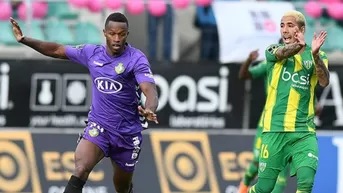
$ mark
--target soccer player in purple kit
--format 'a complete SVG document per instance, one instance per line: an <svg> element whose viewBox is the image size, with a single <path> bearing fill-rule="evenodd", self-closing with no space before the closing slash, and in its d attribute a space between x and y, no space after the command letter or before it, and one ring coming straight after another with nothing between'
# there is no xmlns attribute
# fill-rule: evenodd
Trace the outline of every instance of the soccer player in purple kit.
<svg viewBox="0 0 343 193"><path fill-rule="evenodd" d="M44 55L55 58L66 59L82 65L88 68L93 82L91 110L88 115L88 123L82 135L75 151L75 169L65 189L64 193L82 193L82 189L87 180L88 176L97 163L105 157L110 157L114 169L113 182L117 193L133 193L132 177L139 155L142 142L142 133L143 127L141 123L140 114L150 121L157 123L157 115L155 114L158 104L158 99L156 87L149 63L145 55L139 50L133 47L126 42L129 32L129 26L127 18L122 13L112 13L106 20L103 32L106 40L106 45L92 45L88 44L77 46L66 46L55 43L41 41L24 36L17 22L13 18L9 18L12 25L14 35L18 42L30 47ZM146 97L145 108L139 106L140 95L142 91Z"/></svg>

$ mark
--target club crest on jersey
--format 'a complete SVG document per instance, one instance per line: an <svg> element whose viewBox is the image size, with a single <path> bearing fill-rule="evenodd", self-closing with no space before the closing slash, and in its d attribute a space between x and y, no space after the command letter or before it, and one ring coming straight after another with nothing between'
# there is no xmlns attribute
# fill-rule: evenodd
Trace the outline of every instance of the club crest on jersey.
<svg viewBox="0 0 343 193"><path fill-rule="evenodd" d="M303 65L306 69L310 69L312 66L313 62L310 60L305 60L304 62L303 60Z"/></svg>
<svg viewBox="0 0 343 193"><path fill-rule="evenodd" d="M267 51L272 54L273 54L273 52L280 46L275 44L270 46L267 48Z"/></svg>
<svg viewBox="0 0 343 193"><path fill-rule="evenodd" d="M264 171L266 167L266 163L264 162L260 162L259 165L259 169L262 173Z"/></svg>
<svg viewBox="0 0 343 193"><path fill-rule="evenodd" d="M90 132L88 132L91 137L95 137L99 135L99 130L95 128L92 129L88 131Z"/></svg>
<svg viewBox="0 0 343 193"><path fill-rule="evenodd" d="M119 63L117 64L119 65L115 66L115 70L117 74L120 74L124 72L125 71L125 67L124 67L123 63Z"/></svg>

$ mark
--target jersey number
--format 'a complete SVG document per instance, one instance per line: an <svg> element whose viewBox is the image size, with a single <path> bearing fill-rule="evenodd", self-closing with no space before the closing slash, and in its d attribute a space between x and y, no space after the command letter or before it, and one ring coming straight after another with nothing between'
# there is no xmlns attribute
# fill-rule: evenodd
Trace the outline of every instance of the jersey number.
<svg viewBox="0 0 343 193"><path fill-rule="evenodd" d="M267 159L269 156L268 145L262 144L261 151L260 150L260 155L262 158Z"/></svg>

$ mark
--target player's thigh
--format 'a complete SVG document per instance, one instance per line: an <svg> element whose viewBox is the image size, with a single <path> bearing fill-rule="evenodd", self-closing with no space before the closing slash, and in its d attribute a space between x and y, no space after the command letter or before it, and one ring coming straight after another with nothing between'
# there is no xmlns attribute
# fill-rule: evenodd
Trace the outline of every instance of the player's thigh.
<svg viewBox="0 0 343 193"><path fill-rule="evenodd" d="M289 174L290 164L288 163L284 169L280 171L279 176L279 178L283 178L287 179Z"/></svg>
<svg viewBox="0 0 343 193"><path fill-rule="evenodd" d="M286 165L287 161L286 162L284 150L285 142L284 144L285 137L283 133L271 133L267 132L262 134L262 143L260 151L259 162L259 170L258 177L261 178L270 179L274 179L276 180L278 176L280 171L283 170Z"/></svg>
<svg viewBox="0 0 343 193"><path fill-rule="evenodd" d="M309 167L315 170L316 171L318 167L318 145L317 138L315 133L295 133L291 135L290 134L289 138L292 138L293 142L291 147L289 148L290 150L289 155L290 153L291 159L291 176L294 176L297 172L298 169L302 167Z"/></svg>
<svg viewBox="0 0 343 193"><path fill-rule="evenodd" d="M99 128L95 127L93 123L88 123L87 127L85 128L83 133L80 137L77 147L75 151L75 167L76 173L89 173L94 167L105 155L109 148L109 144L107 139L102 129L97 129Z"/></svg>
<svg viewBox="0 0 343 193"><path fill-rule="evenodd" d="M260 150L262 142L262 137L261 139L262 132L262 128L258 127L256 130L256 134L254 139L253 148L253 162L258 163L259 160Z"/></svg>
<svg viewBox="0 0 343 193"><path fill-rule="evenodd" d="M141 151L142 137L141 133L137 133L136 135L132 135L128 136L117 135L116 138L115 143L113 143L111 153L111 158L114 168L114 183L117 188L121 186L129 186L132 180L132 176L138 161L139 155Z"/></svg>

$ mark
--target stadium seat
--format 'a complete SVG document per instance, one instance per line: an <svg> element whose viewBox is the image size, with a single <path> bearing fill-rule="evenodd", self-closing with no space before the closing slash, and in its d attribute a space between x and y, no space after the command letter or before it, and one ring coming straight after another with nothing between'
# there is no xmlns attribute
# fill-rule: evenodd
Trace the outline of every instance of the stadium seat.
<svg viewBox="0 0 343 193"><path fill-rule="evenodd" d="M316 19L309 16L309 14L308 16L304 10L304 8L296 8L296 10L304 14L304 15L306 19L307 24L312 26L316 25L315 24Z"/></svg>
<svg viewBox="0 0 343 193"><path fill-rule="evenodd" d="M312 40L314 32L315 32L315 27L311 25L309 25L306 27L305 38L305 42L310 45L311 45Z"/></svg>
<svg viewBox="0 0 343 193"><path fill-rule="evenodd" d="M319 22L320 20L320 24L324 26L329 25L335 22L334 21L332 18L326 16L322 16L321 18L320 16Z"/></svg>
<svg viewBox="0 0 343 193"><path fill-rule="evenodd" d="M96 26L89 22L80 22L75 25L75 40L77 44L83 44L87 43L94 44L101 44L102 40L98 29Z"/></svg>
<svg viewBox="0 0 343 193"><path fill-rule="evenodd" d="M19 45L16 40L12 32L12 29L10 23L7 21L0 21L0 43L2 43L6 45Z"/></svg>
<svg viewBox="0 0 343 193"><path fill-rule="evenodd" d="M342 51L343 51L343 39L341 37L343 33L343 28L341 26L337 25L332 25L327 29L328 35L327 43L328 41L329 45L331 45L333 50Z"/></svg>
<svg viewBox="0 0 343 193"><path fill-rule="evenodd" d="M42 29L40 23L40 21L36 20L32 20L31 25L31 32L30 37L32 37L36 39L43 40L45 40L45 37ZM17 21L18 23L21 27L23 31L23 33L27 34L28 32L28 27L25 22L26 21L18 20Z"/></svg>
<svg viewBox="0 0 343 193"><path fill-rule="evenodd" d="M62 19L76 19L78 18L78 14L71 11L69 6L68 3L64 2L51 2L47 5L49 6L48 17L56 17Z"/></svg>
<svg viewBox="0 0 343 193"><path fill-rule="evenodd" d="M73 36L74 37L69 28L65 22L56 20L57 21L49 21L47 24L46 29L47 39L48 41L57 42L62 44L66 44L73 45L75 44L74 40Z"/></svg>

